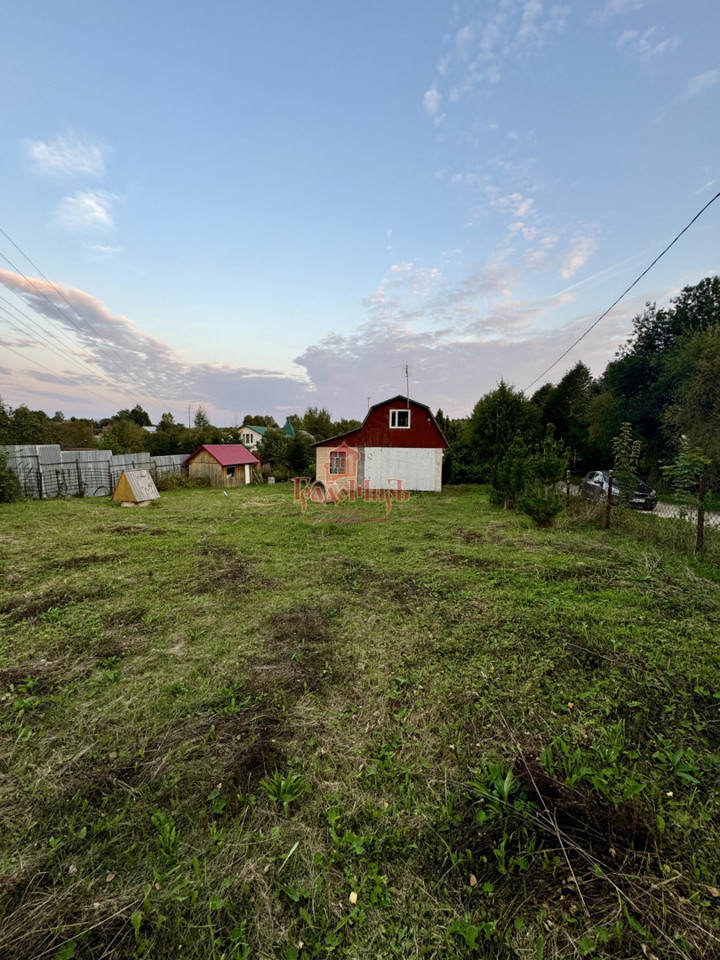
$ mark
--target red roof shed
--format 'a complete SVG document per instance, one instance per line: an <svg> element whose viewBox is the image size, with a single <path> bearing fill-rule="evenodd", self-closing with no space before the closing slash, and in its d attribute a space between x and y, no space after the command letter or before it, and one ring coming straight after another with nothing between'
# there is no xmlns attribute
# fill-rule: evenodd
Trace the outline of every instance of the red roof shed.
<svg viewBox="0 0 720 960"><path fill-rule="evenodd" d="M205 451L223 467L248 464L251 465L258 464L260 461L241 444L203 444L187 457L184 463L189 464L201 451Z"/></svg>
<svg viewBox="0 0 720 960"><path fill-rule="evenodd" d="M242 486L251 482L251 468L259 465L260 461L241 444L203 444L185 459L191 479L207 479L212 486L227 487Z"/></svg>

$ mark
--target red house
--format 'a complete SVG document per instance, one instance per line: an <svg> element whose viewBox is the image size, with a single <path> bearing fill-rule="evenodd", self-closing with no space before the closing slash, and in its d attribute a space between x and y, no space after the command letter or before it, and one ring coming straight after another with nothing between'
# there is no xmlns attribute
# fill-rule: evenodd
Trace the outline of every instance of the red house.
<svg viewBox="0 0 720 960"><path fill-rule="evenodd" d="M440 492L442 485L442 458L448 445L430 409L425 405L401 395L371 406L360 428L314 444L316 451L316 478L329 486L348 487L351 481L360 486L367 484L373 489L397 488L398 481L402 481L402 489L408 490Z"/></svg>

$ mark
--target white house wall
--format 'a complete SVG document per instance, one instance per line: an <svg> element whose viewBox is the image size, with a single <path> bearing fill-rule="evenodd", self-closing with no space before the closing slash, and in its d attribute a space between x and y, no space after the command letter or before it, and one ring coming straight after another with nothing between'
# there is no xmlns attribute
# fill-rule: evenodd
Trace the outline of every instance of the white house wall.
<svg viewBox="0 0 720 960"><path fill-rule="evenodd" d="M407 490L440 492L442 487L442 450L433 448L409 448L365 447L359 448L361 456L358 466L358 483L362 484L366 479L370 479L370 487L376 489L396 488L396 484L388 481L399 479L403 481L402 488Z"/></svg>

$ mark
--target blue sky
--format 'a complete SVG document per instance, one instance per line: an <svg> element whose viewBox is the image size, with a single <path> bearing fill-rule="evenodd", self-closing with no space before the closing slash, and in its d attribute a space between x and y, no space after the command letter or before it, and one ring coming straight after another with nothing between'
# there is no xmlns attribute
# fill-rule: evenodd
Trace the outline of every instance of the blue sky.
<svg viewBox="0 0 720 960"><path fill-rule="evenodd" d="M6 8L0 38L0 142L3 160L0 259L0 389L4 401L79 416L103 416L139 401L155 418L168 409L180 419L202 402L216 423L230 423L248 413L302 413L308 405L326 406L334 416L362 416L368 404L404 391L404 364L409 367L412 396L461 417L502 377L524 389L605 309L720 187L720 5L714 0L588 0L572 3L514 0L329 3L157 0L35 0ZM556 380L580 358L599 375L647 300L663 303L684 287L720 270L720 200L591 335L544 379Z"/></svg>

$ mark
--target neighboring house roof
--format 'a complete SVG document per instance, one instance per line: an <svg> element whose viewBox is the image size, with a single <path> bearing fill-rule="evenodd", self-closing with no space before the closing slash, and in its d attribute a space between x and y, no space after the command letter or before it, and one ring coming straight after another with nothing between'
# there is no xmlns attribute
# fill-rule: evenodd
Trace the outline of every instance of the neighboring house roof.
<svg viewBox="0 0 720 960"><path fill-rule="evenodd" d="M222 467L250 464L258 464L259 460L241 444L203 444L187 457L184 462L188 463L202 451L208 452Z"/></svg>
<svg viewBox="0 0 720 960"><path fill-rule="evenodd" d="M250 429L258 433L262 436L264 436L268 428L267 426L261 425L246 424L242 429ZM291 438L294 438L295 432L289 417L288 417L283 428L281 428L284 433Z"/></svg>
<svg viewBox="0 0 720 960"><path fill-rule="evenodd" d="M429 406L399 395L374 405L369 410L361 426L356 429L312 444L313 447L334 446L341 440L351 446L423 448L437 448L446 449L450 446L438 426ZM388 414L391 409L408 409L412 411L409 428L390 428Z"/></svg>

